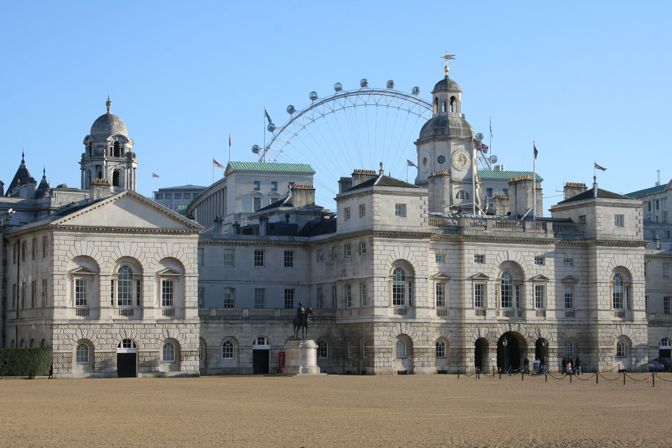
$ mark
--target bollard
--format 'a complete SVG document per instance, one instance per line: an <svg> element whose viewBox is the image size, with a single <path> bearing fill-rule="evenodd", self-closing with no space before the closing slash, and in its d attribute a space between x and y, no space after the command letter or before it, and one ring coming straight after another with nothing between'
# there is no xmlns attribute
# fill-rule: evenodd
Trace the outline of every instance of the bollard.
<svg viewBox="0 0 672 448"><path fill-rule="evenodd" d="M548 382L548 374L547 373L543 374L545 375L545 382Z"/></svg>
<svg viewBox="0 0 672 448"><path fill-rule="evenodd" d="M495 368L493 365L492 370L492 375L494 379L495 376Z"/></svg>
<svg viewBox="0 0 672 448"><path fill-rule="evenodd" d="M499 380L501 380L501 374L502 376L501 371L501 369L499 372Z"/></svg>
<svg viewBox="0 0 672 448"><path fill-rule="evenodd" d="M457 379L459 379L460 375L460 370L458 367L457 372Z"/></svg>
<svg viewBox="0 0 672 448"><path fill-rule="evenodd" d="M521 381L524 381L524 372L521 372Z"/></svg>
<svg viewBox="0 0 672 448"><path fill-rule="evenodd" d="M572 378L573 376L571 372L570 373L569 375L570 381L569 381L571 385L572 382Z"/></svg>
<svg viewBox="0 0 672 448"><path fill-rule="evenodd" d="M652 387L656 388L655 387L655 376L656 378L655 372L652 372Z"/></svg>
<svg viewBox="0 0 672 448"><path fill-rule="evenodd" d="M596 382L597 385L599 382L599 372L598 370L595 374Z"/></svg>
<svg viewBox="0 0 672 448"><path fill-rule="evenodd" d="M626 374L627 373L623 372L623 383L624 387L626 383Z"/></svg>

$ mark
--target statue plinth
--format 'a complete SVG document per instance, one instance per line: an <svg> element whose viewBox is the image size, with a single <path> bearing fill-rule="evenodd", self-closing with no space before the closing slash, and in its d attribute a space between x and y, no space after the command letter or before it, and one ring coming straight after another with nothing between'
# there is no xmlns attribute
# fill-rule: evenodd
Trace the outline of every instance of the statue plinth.
<svg viewBox="0 0 672 448"><path fill-rule="evenodd" d="M320 371L316 361L317 344L313 340L305 339L303 340L296 339L288 341L285 345L285 365L282 373L289 375L319 375Z"/></svg>

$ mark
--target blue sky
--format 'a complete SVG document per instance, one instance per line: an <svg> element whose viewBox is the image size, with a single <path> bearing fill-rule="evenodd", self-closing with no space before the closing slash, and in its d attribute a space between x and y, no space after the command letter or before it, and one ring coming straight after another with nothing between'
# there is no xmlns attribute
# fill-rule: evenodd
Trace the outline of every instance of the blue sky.
<svg viewBox="0 0 672 448"><path fill-rule="evenodd" d="M95 118L104 113L105 96L112 95L113 109L126 123L140 161L139 192L148 195L157 188L191 183L205 185L212 182L211 158L226 162L228 134L232 134L232 160L255 161L250 146L263 143L264 106L278 125L287 119L286 106L307 107L309 90L326 97L339 80L346 90L357 88L360 78L367 78L372 86L383 87L388 79L394 79L399 90L408 91L417 84L424 99L442 75L442 56L445 50L458 55L451 65L451 76L463 89L463 111L474 129L486 133L492 116L493 150L507 169L530 170L533 139L540 151L536 169L544 178L545 206L556 202L564 181L592 182L593 160L609 169L599 175L600 187L623 193L654 185L658 168L665 183L672 177L672 158L667 133L672 95L670 80L672 3L660 1L458 2L444 0L436 2L181 2L4 1L0 9L0 132L3 138L0 179L9 184L19 162L22 148L33 176L38 178L44 165L51 183L79 186L79 164L83 139ZM305 162L316 164L332 149L316 146ZM405 143L413 160L413 138ZM404 179L404 171L391 173Z"/></svg>

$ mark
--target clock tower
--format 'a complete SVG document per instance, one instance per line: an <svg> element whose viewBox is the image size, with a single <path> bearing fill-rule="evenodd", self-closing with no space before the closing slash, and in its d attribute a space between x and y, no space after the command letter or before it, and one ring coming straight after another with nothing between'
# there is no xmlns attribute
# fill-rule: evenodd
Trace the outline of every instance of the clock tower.
<svg viewBox="0 0 672 448"><path fill-rule="evenodd" d="M418 173L415 184L428 187L430 212L447 212L452 208L457 207L466 211L472 209L474 200L473 133L472 129L462 113L461 107L462 99L462 91L456 82L449 78L447 61L455 56L446 54L445 76L434 87L432 92L433 100L433 116L424 125L416 142L418 161Z"/></svg>

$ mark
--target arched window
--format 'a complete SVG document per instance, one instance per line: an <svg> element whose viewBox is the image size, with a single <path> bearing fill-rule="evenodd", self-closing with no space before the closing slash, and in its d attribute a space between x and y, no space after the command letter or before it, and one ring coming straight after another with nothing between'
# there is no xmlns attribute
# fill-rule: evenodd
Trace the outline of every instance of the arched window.
<svg viewBox="0 0 672 448"><path fill-rule="evenodd" d="M434 100L434 108L433 106L434 113L438 113L438 104L439 102L438 97L435 97Z"/></svg>
<svg viewBox="0 0 672 448"><path fill-rule="evenodd" d="M444 101L442 101L441 104L441 112L443 113L447 112L446 102Z"/></svg>
<svg viewBox="0 0 672 448"><path fill-rule="evenodd" d="M361 355L363 359L366 359L368 356L367 342L364 338L361 342Z"/></svg>
<svg viewBox="0 0 672 448"><path fill-rule="evenodd" d="M231 341L227 340L222 345L222 358L225 359L234 359L234 345Z"/></svg>
<svg viewBox="0 0 672 448"><path fill-rule="evenodd" d="M89 362L89 347L88 345L84 343L80 343L77 347L76 352L76 362L82 364L88 364Z"/></svg>
<svg viewBox="0 0 672 448"><path fill-rule="evenodd" d="M118 273L118 306L128 307L132 306L132 287L133 271L128 265L124 265L119 268Z"/></svg>
<svg viewBox="0 0 672 448"><path fill-rule="evenodd" d="M451 96L450 99L450 112L457 112L456 107L456 98L453 96Z"/></svg>
<svg viewBox="0 0 672 448"><path fill-rule="evenodd" d="M436 342L435 349L435 354L436 358L446 358L446 344L445 342L441 340Z"/></svg>
<svg viewBox="0 0 672 448"><path fill-rule="evenodd" d="M626 345L623 340L618 340L616 346L616 357L622 358L626 357Z"/></svg>
<svg viewBox="0 0 672 448"><path fill-rule="evenodd" d="M565 344L564 355L567 358L574 358L575 354L575 347L573 342L568 340Z"/></svg>
<svg viewBox="0 0 672 448"><path fill-rule="evenodd" d="M120 186L120 175L119 171L115 170L113 173L112 178L112 185L115 186Z"/></svg>
<svg viewBox="0 0 672 448"><path fill-rule="evenodd" d="M328 357L328 345L326 341L321 339L318 343L317 352L317 357L323 359L329 358Z"/></svg>
<svg viewBox="0 0 672 448"><path fill-rule="evenodd" d="M113 147L113 156L116 157L120 157L121 155L120 150L120 146L118 141L115 141Z"/></svg>
<svg viewBox="0 0 672 448"><path fill-rule="evenodd" d="M614 309L623 309L624 305L624 289L622 275L618 273L614 275L612 283L612 301Z"/></svg>
<svg viewBox="0 0 672 448"><path fill-rule="evenodd" d="M500 302L502 308L511 308L513 305L513 284L511 275L508 271L504 271L501 276L500 295Z"/></svg>
<svg viewBox="0 0 672 448"><path fill-rule="evenodd" d="M393 282L392 289L393 301L393 305L406 305L406 293L405 284L406 276L405 271L401 268L395 268L393 272Z"/></svg>
<svg viewBox="0 0 672 448"><path fill-rule="evenodd" d="M397 340L396 345L396 355L397 359L406 359L407 357L407 352L406 343L402 340Z"/></svg>
<svg viewBox="0 0 672 448"><path fill-rule="evenodd" d="M461 190L457 192L456 197L458 199L469 199L469 196L468 192Z"/></svg>
<svg viewBox="0 0 672 448"><path fill-rule="evenodd" d="M174 344L170 342L166 342L163 347L163 361L166 362L174 362L175 360L175 348Z"/></svg>

